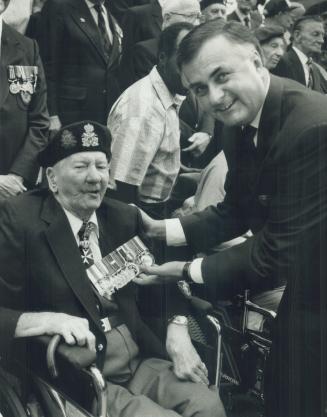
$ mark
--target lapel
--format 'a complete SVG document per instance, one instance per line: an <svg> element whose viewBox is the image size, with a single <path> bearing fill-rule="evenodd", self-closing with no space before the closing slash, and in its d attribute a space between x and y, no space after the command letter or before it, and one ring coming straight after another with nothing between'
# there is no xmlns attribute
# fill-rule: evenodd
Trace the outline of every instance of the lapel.
<svg viewBox="0 0 327 417"><path fill-rule="evenodd" d="M52 252L65 279L68 283L72 290L96 325L101 329L99 322L99 316L94 299L93 291L82 263L80 261L80 254L74 237L67 218L64 212L52 195L49 195L46 199L42 208L41 219L46 222L49 226L44 233Z"/></svg>
<svg viewBox="0 0 327 417"><path fill-rule="evenodd" d="M22 64L20 61L20 57L24 57L24 50L18 40L14 35L14 33L4 21L3 24L2 35L1 40L0 73L0 108L9 94L8 73L7 69L8 65L17 63Z"/></svg>
<svg viewBox="0 0 327 417"><path fill-rule="evenodd" d="M304 85L306 85L305 76L304 70L301 62L298 56L295 51L291 48L290 49L287 54L288 59L295 77L295 80L299 82Z"/></svg>
<svg viewBox="0 0 327 417"><path fill-rule="evenodd" d="M151 12L152 16L152 20L158 29L160 34L162 27L162 10L160 5L158 1L156 0L154 0L152 3L152 8Z"/></svg>
<svg viewBox="0 0 327 417"><path fill-rule="evenodd" d="M84 0L68 0L71 7L71 11L70 13L71 17L75 23L81 30L86 36L93 45L103 62L106 64L106 61L103 50L97 25L96 24L88 7Z"/></svg>
<svg viewBox="0 0 327 417"><path fill-rule="evenodd" d="M268 158L274 143L278 140L281 123L281 117L282 99L283 85L281 80L277 77L270 75L270 86L263 107L258 130L258 180Z"/></svg>
<svg viewBox="0 0 327 417"><path fill-rule="evenodd" d="M312 63L312 67L313 83L313 90L316 91L320 92L325 93L324 89L322 88L321 81L321 76L319 68L317 67L315 63Z"/></svg>

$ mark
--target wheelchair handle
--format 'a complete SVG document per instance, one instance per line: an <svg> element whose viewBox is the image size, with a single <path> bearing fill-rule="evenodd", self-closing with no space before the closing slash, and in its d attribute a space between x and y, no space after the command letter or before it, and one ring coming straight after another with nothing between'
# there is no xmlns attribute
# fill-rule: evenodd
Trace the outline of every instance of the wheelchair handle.
<svg viewBox="0 0 327 417"><path fill-rule="evenodd" d="M61 336L59 335L54 335L51 339L48 346L46 356L47 364L49 372L52 378L57 378L59 374L57 368L55 358L55 353L59 344L61 340Z"/></svg>

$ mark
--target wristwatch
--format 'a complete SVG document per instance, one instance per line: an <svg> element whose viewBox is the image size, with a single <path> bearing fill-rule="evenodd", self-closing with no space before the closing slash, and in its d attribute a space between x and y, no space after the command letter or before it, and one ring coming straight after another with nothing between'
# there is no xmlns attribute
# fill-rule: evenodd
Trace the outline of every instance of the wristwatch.
<svg viewBox="0 0 327 417"><path fill-rule="evenodd" d="M182 272L182 279L186 281L186 282L193 283L193 281L190 274L190 269L192 262L186 262L183 267Z"/></svg>
<svg viewBox="0 0 327 417"><path fill-rule="evenodd" d="M188 326L188 318L185 316L179 315L175 315L171 317L168 322L169 324L172 323L185 326Z"/></svg>

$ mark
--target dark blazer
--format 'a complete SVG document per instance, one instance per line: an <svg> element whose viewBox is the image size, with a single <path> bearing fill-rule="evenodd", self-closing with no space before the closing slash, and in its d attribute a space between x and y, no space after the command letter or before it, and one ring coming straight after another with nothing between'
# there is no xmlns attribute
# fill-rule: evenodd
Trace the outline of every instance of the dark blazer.
<svg viewBox="0 0 327 417"><path fill-rule="evenodd" d="M161 32L162 21L161 8L157 0L154 0L149 4L130 8L126 13L122 24L122 28L124 33L123 44L123 54L121 62L121 84L123 88L126 88L134 82L134 75L133 67L130 67L131 63L133 66L134 47L138 42L142 42L151 39L158 38Z"/></svg>
<svg viewBox="0 0 327 417"><path fill-rule="evenodd" d="M58 115L62 123L66 124L85 119L94 120L105 124L110 108L120 93L117 77L117 70L121 53L122 33L117 23L109 12L108 1L104 2L108 12L110 28L113 34L113 42L109 60L106 60L102 46L98 28L85 1L81 0L47 0L41 12L42 20L42 35L39 41L41 53L45 68L48 88L48 103L50 115Z"/></svg>
<svg viewBox="0 0 327 417"><path fill-rule="evenodd" d="M31 185L35 183L39 167L36 158L38 152L47 144L48 122L48 115L46 101L46 84L42 65L36 43L20 34L3 22L3 28L1 42L0 79L0 175L8 174L10 172L20 175ZM9 92L8 71L8 65L38 66L38 79L35 93L32 96L31 103L25 104L21 98L20 94L13 94Z"/></svg>
<svg viewBox="0 0 327 417"><path fill-rule="evenodd" d="M320 415L317 411L327 398L319 397L326 387L327 297L326 284L327 258L327 100L325 96L309 90L292 81L271 76L271 83L263 108L258 131L258 144L256 152L249 152L237 128L225 128L223 147L228 165L225 200L216 207L181 219L188 243L198 252L211 247L215 244L243 234L246 230L251 229L255 235L244 243L223 252L203 258L202 273L211 293L220 298L232 294L248 287L255 291L265 288L271 288L283 281L287 282L286 291L279 308L272 353L273 370L267 398L269 416L280 417L311 417Z"/></svg>
<svg viewBox="0 0 327 417"><path fill-rule="evenodd" d="M304 69L300 60L293 48L290 48L282 57L279 62L275 69L274 68L271 72L276 75L294 80L304 85L306 85ZM323 93L327 93L327 82L322 76L318 67L314 63L312 64L313 76L313 90Z"/></svg>
<svg viewBox="0 0 327 417"><path fill-rule="evenodd" d="M120 25L121 24L127 11L132 7L137 6L144 5L142 4L147 4L151 1L149 0L111 0L109 5L111 13L116 18Z"/></svg>
<svg viewBox="0 0 327 417"><path fill-rule="evenodd" d="M5 308L9 308L21 311L54 311L87 318L90 324L90 329L95 335L98 348L98 366L103 366L106 343L106 339L102 329L95 297L81 260L79 250L64 211L46 190L32 192L9 201L1 213L0 228L0 305ZM140 220L137 209L118 202L105 200L97 211L100 235L99 241L102 254L108 253L140 232L139 228ZM124 319L143 355L163 355L164 351L159 341L141 319L135 301L134 284L129 284L117 292L116 299ZM3 330L5 335L10 333L10 324ZM104 346L101 351L100 344Z"/></svg>
<svg viewBox="0 0 327 417"><path fill-rule="evenodd" d="M262 18L260 14L256 11L252 11L251 13L250 11L250 19L251 29L253 30L259 27L262 23ZM230 21L235 21L241 23L241 21L237 13L235 11L233 12L227 16L227 20Z"/></svg>

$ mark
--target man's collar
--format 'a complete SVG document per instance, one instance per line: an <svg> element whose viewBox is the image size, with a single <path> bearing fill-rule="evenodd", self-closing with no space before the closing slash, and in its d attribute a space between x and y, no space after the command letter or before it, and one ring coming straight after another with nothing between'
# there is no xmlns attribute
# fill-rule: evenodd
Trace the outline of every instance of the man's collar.
<svg viewBox="0 0 327 417"><path fill-rule="evenodd" d="M89 0L85 0L85 2L87 5L89 9L90 9L94 8L95 4L94 2L93 4L93 2ZM104 0L103 0L99 2L99 4L104 5Z"/></svg>
<svg viewBox="0 0 327 417"><path fill-rule="evenodd" d="M69 211L62 207L66 215L69 222L75 238L77 237L83 223L83 221ZM95 225L95 231L97 235L98 238L99 236L99 230L97 217L95 212L93 212L88 221Z"/></svg>
<svg viewBox="0 0 327 417"><path fill-rule="evenodd" d="M265 103L263 103L258 112L256 116L250 124L250 126L254 127L254 128L258 129L260 121L263 108L264 104ZM270 79L269 74L266 75L268 75L267 79L267 83L265 87L265 99L267 96L270 85Z"/></svg>
<svg viewBox="0 0 327 417"><path fill-rule="evenodd" d="M239 9L238 6L235 10L236 15L237 15L241 22L243 22L246 17L250 18L250 13L246 14L242 13Z"/></svg>
<svg viewBox="0 0 327 417"><path fill-rule="evenodd" d="M171 106L175 106L179 107L185 98L184 96L178 95L173 96L168 89L162 78L159 73L156 66L155 65L149 74L149 76L152 84L157 93L159 98L166 110Z"/></svg>
<svg viewBox="0 0 327 417"><path fill-rule="evenodd" d="M303 66L305 66L306 65L308 60L308 56L306 55L300 50L297 47L293 46L292 47L292 48L297 55Z"/></svg>

